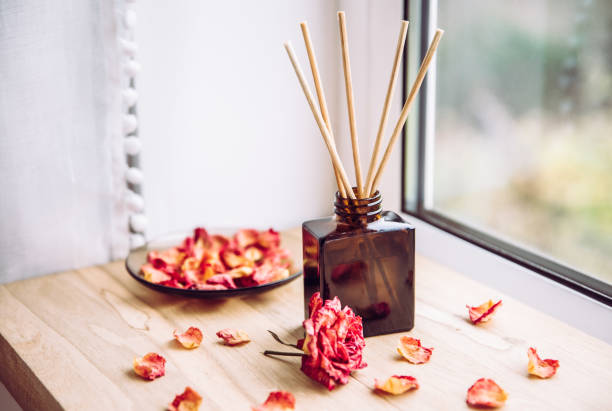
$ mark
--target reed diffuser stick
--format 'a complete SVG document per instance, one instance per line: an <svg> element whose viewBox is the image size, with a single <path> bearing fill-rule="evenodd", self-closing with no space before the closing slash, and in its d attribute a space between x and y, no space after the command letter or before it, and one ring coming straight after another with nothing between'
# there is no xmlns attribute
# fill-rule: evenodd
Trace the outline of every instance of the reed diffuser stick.
<svg viewBox="0 0 612 411"><path fill-rule="evenodd" d="M372 154L369 165L365 188L365 193L370 193L372 190L372 186L374 178L374 173L378 159L382 139L386 126L393 96L398 72L401 65L402 58L409 22L404 20L401 22L401 27L396 49L391 75L388 86L377 134Z"/></svg>
<svg viewBox="0 0 612 411"><path fill-rule="evenodd" d="M437 29L419 70L408 97L404 105L392 135L390 139L378 169L371 188L370 195L375 191L391 154L394 145L406 121L412 104L421 86L439 43L444 31L440 29Z"/></svg>
<svg viewBox="0 0 612 411"><path fill-rule="evenodd" d="M316 58L312 44L308 27L307 22L302 22L300 25L309 60L320 108L320 111L327 128L330 135L331 142L336 148L335 140L330 120L323 88L321 81ZM338 170L334 166L334 172L339 192L342 198L346 198L347 189L352 191L352 187L345 188Z"/></svg>
<svg viewBox="0 0 612 411"><path fill-rule="evenodd" d="M338 170L343 183L347 187L351 187L350 183L336 149L331 140L328 130L320 113L314 101L312 94L304 77L303 73L290 42L286 42L284 45L303 91L312 112L314 116L325 143L328 149L331 159L334 168ZM352 199L357 199L352 189L347 191L347 195Z"/></svg>
<svg viewBox="0 0 612 411"><path fill-rule="evenodd" d="M358 197L363 198L365 194L363 188L363 184L360 161L358 140L354 104L350 63L347 34L345 13L339 10L338 14L343 62L343 64L348 112L353 156L357 186Z"/></svg>

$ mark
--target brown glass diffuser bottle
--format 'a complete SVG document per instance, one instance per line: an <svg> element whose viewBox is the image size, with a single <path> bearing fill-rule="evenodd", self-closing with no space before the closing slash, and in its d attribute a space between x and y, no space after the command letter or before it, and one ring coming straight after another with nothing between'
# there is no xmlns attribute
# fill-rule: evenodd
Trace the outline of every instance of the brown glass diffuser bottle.
<svg viewBox="0 0 612 411"><path fill-rule="evenodd" d="M409 330L413 328L415 299L414 284L414 259L415 229L396 214L388 211L383 212L381 195L378 191L371 198L357 199L343 198L336 192L335 211L334 216L303 222L304 285L305 313L308 317L308 303L312 294L319 290L324 300L338 296L343 305L348 305L363 318L365 337Z"/></svg>

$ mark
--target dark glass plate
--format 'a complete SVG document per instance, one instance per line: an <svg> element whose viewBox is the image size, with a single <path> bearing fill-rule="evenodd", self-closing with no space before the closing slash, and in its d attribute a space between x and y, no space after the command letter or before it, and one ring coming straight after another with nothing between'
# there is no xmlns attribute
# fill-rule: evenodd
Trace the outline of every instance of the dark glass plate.
<svg viewBox="0 0 612 411"><path fill-rule="evenodd" d="M148 252L152 250L162 250L179 245L190 233L170 234L148 242L147 244L141 247L131 250L126 260L125 266L129 274L136 280L142 284L154 290L165 293L196 298L223 298L258 293L273 289L288 283L294 280L302 274L302 272L292 267L289 277L281 280L252 287L248 287L224 290L209 290L181 289L152 283L145 280L140 273L140 267L146 262ZM224 230L215 229L210 231L211 233L229 235L233 234L233 230L222 229Z"/></svg>

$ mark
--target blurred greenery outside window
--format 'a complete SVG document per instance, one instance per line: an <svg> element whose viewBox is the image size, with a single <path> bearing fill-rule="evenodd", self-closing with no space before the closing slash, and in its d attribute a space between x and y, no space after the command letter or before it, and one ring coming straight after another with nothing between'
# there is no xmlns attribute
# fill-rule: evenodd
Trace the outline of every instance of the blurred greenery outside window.
<svg viewBox="0 0 612 411"><path fill-rule="evenodd" d="M568 269L592 280L606 294L610 293L612 281L612 0L489 1L485 0L407 1L411 25L406 87L412 84L423 50L418 37L438 26L446 31L438 50L436 67L428 76L422 102L412 112L407 126L404 147L404 177L405 210L423 218L435 214Z"/></svg>

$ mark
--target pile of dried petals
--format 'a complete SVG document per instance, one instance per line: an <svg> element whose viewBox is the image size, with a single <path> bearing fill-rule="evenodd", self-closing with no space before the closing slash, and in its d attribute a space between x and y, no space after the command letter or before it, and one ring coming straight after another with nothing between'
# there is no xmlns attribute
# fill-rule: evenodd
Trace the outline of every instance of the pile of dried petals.
<svg viewBox="0 0 612 411"><path fill-rule="evenodd" d="M290 392L282 391L275 391L271 392L265 402L261 405L256 407L252 407L252 411L291 411L295 410L295 405L296 401L294 396Z"/></svg>
<svg viewBox="0 0 612 411"><path fill-rule="evenodd" d="M210 290L222 290L243 287L250 287L280 280L288 277L291 264L289 252L280 246L280 238L279 233L271 229L264 231L249 229L240 230L231 238L220 235L211 235L203 228L196 228L193 235L184 239L180 246L161 251L151 251L148 255L148 262L141 267L142 276L149 282L176 288Z"/></svg>
<svg viewBox="0 0 612 411"><path fill-rule="evenodd" d="M540 359L535 348L531 347L528 350L528 356L529 360L528 365L528 373L536 376L543 379L549 378L555 375L556 371L559 366L559 361L551 359Z"/></svg>

